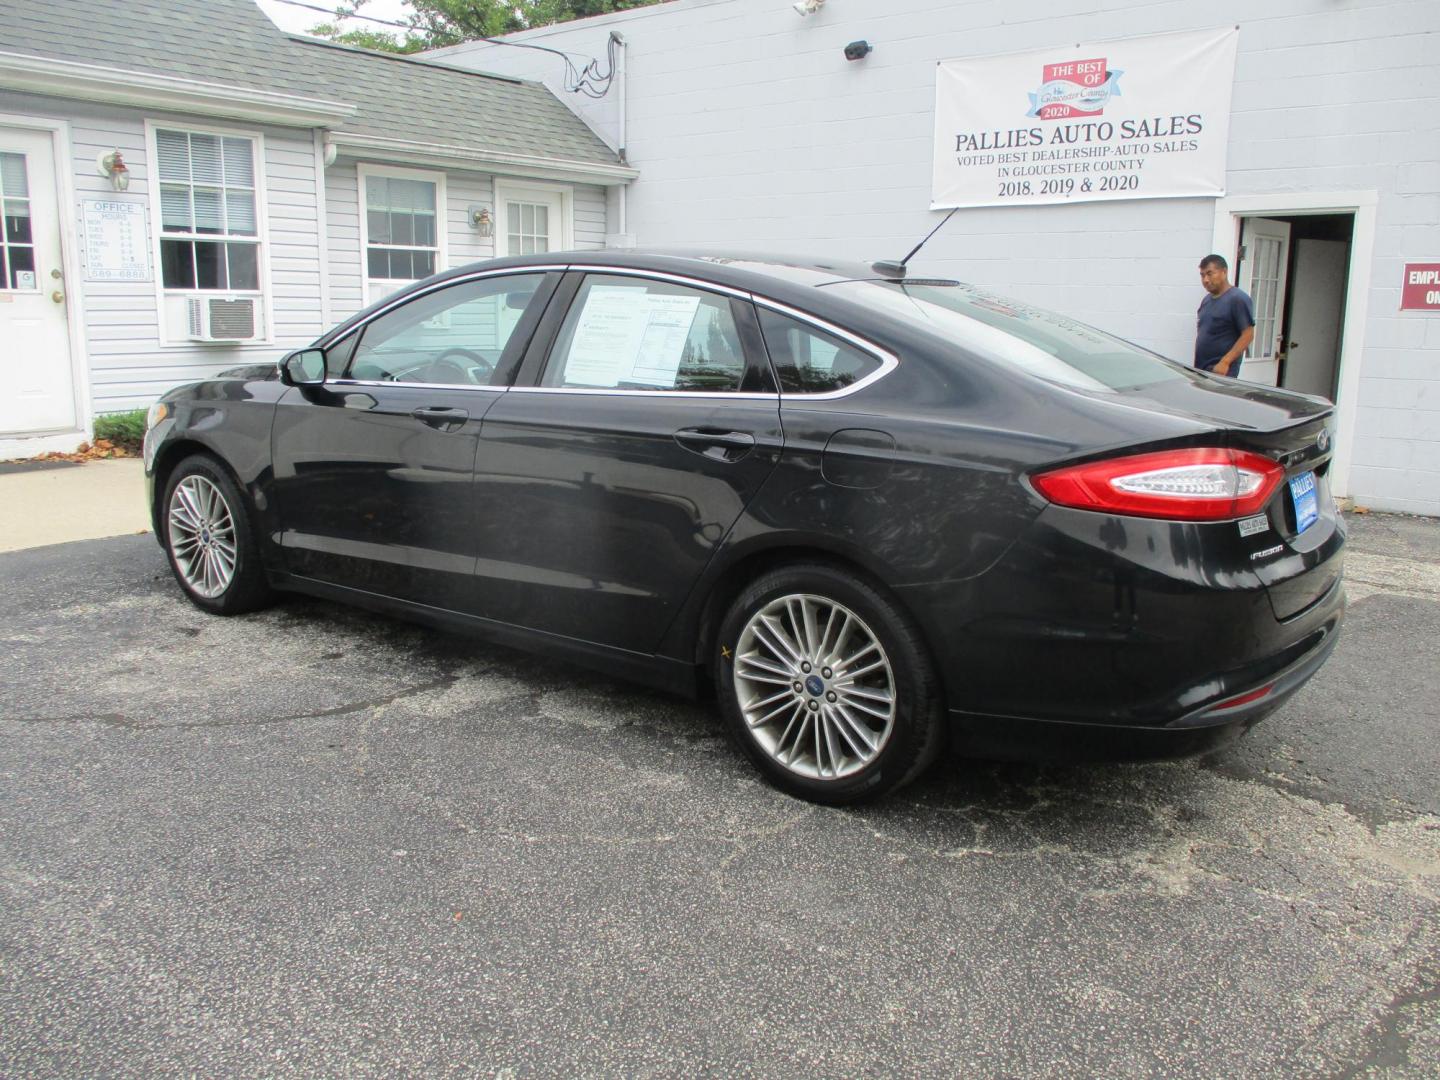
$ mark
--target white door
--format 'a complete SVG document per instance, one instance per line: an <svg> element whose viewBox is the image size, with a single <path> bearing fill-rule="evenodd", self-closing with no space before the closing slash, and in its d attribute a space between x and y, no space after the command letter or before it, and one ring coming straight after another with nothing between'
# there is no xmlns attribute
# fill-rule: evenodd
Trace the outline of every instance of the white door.
<svg viewBox="0 0 1440 1080"><path fill-rule="evenodd" d="M60 236L53 142L51 133L0 127L0 314L0 434L24 434L75 429L76 417Z"/></svg>
<svg viewBox="0 0 1440 1080"><path fill-rule="evenodd" d="M1256 322L1255 335L1239 375L1247 381L1276 385L1279 365L1277 355L1283 346L1280 340L1284 307L1291 226L1288 222L1261 218L1244 218L1241 237L1242 254L1237 285L1252 298Z"/></svg>
<svg viewBox="0 0 1440 1080"><path fill-rule="evenodd" d="M570 245L567 194L560 190L496 183L497 218L497 254L502 256L532 254L564 249Z"/></svg>
<svg viewBox="0 0 1440 1080"><path fill-rule="evenodd" d="M497 256L518 256L564 249L570 246L569 198L566 193L555 189L533 188L497 182L495 188L497 215ZM501 332L510 333L522 314L521 310L501 309Z"/></svg>
<svg viewBox="0 0 1440 1080"><path fill-rule="evenodd" d="M1296 242L1295 272L1290 285L1293 296L1282 383L1285 388L1334 399L1342 314L1348 265L1348 243L1341 241L1302 239Z"/></svg>

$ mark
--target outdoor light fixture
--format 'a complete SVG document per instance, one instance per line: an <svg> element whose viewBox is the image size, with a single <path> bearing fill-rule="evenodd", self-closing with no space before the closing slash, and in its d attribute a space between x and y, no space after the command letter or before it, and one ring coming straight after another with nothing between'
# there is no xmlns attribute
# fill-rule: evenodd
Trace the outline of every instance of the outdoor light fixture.
<svg viewBox="0 0 1440 1080"><path fill-rule="evenodd" d="M823 6L826 0L798 0L792 6L795 11L802 17L817 13Z"/></svg>
<svg viewBox="0 0 1440 1080"><path fill-rule="evenodd" d="M128 189L129 179L129 169L123 160L122 155L118 148L108 153L101 153L97 158L97 165L99 173L110 180L114 189L122 192Z"/></svg>
<svg viewBox="0 0 1440 1080"><path fill-rule="evenodd" d="M470 223L472 227L476 229L482 238L490 238L493 234L493 220L488 208L472 205L468 209Z"/></svg>
<svg viewBox="0 0 1440 1080"><path fill-rule="evenodd" d="M867 40L859 40L847 44L844 49L844 54L847 61L857 61L863 59L874 49Z"/></svg>

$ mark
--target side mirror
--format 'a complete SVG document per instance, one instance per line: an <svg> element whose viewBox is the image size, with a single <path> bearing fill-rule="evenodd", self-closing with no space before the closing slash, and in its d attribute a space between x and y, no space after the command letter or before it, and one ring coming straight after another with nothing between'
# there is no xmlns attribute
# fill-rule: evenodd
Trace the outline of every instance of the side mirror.
<svg viewBox="0 0 1440 1080"><path fill-rule="evenodd" d="M322 349L305 349L287 355L282 361L280 367L281 380L289 386L310 386L323 384L326 376L326 357Z"/></svg>

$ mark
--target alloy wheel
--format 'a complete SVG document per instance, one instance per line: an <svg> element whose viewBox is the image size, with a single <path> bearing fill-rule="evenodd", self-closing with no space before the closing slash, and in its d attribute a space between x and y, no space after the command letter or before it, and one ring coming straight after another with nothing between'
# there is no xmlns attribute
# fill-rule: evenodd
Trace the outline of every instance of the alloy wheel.
<svg viewBox="0 0 1440 1080"><path fill-rule="evenodd" d="M852 610L823 596L796 593L772 599L750 617L740 633L735 650L734 687L747 729L760 748L780 765L799 776L830 781L855 774L876 759L890 737L895 725L896 687L890 660L874 631Z"/></svg>
<svg viewBox="0 0 1440 1080"><path fill-rule="evenodd" d="M199 596L212 600L224 593L234 579L237 557L234 517L219 488L204 476L193 474L183 478L173 489L168 509L169 540L176 566L186 585Z"/></svg>

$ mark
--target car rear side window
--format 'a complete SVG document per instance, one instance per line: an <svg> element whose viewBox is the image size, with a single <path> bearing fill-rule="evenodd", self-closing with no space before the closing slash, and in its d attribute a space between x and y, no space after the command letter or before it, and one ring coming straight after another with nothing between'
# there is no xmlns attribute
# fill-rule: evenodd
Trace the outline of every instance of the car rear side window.
<svg viewBox="0 0 1440 1080"><path fill-rule="evenodd" d="M759 317L762 333L782 391L788 393L824 393L843 389L870 375L882 366L878 358L812 326L761 307Z"/></svg>
<svg viewBox="0 0 1440 1080"><path fill-rule="evenodd" d="M1092 391L1121 391L1198 377L1158 354L1067 317L1022 302L993 295L967 285L885 281L853 281L832 286L835 292L860 302L873 309L917 324L957 345L1048 380Z"/></svg>
<svg viewBox="0 0 1440 1080"><path fill-rule="evenodd" d="M546 387L619 390L731 392L745 389L746 359L729 297L667 282L617 275L588 275L565 319L541 381Z"/></svg>
<svg viewBox="0 0 1440 1080"><path fill-rule="evenodd" d="M371 321L363 329L350 366L349 376L356 380L455 385L487 385L523 313L543 280L543 273L530 273L470 280L422 294Z"/></svg>

